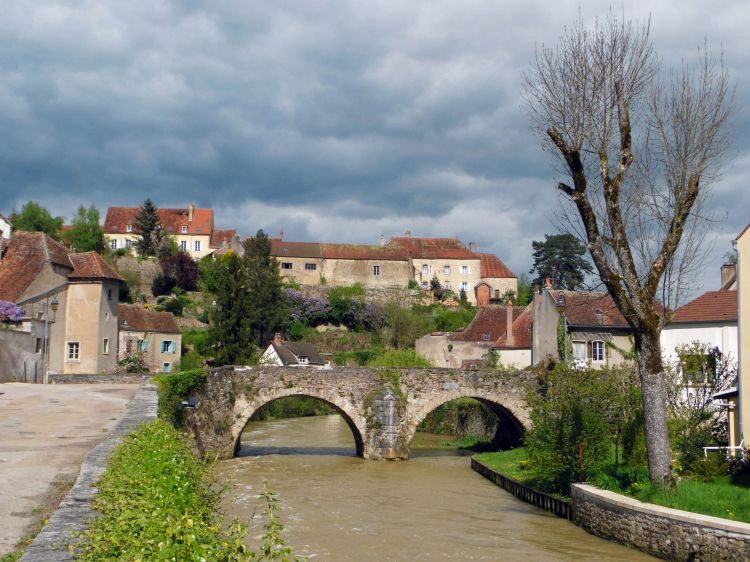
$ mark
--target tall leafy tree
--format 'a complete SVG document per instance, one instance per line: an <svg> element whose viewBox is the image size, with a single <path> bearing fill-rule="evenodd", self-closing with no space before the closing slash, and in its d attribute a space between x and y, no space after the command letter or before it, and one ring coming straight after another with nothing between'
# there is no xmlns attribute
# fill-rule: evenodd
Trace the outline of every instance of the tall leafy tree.
<svg viewBox="0 0 750 562"><path fill-rule="evenodd" d="M545 241L532 241L534 263L530 273L536 272L537 277L533 280L533 284L542 284L546 278L550 279L553 287L557 289L574 290L582 287L586 274L592 273L592 266L586 258L587 250L586 246L570 233L555 235L545 235Z"/></svg>
<svg viewBox="0 0 750 562"><path fill-rule="evenodd" d="M215 303L210 312L209 343L212 350L214 362L218 365L227 365L243 363L251 358L255 349L252 340L252 330L248 318L250 311L250 302L247 287L247 272L245 260L232 251L218 260L212 270L211 287Z"/></svg>
<svg viewBox="0 0 750 562"><path fill-rule="evenodd" d="M138 253L143 256L155 256L162 240L165 235L160 224L157 210L150 198L147 198L140 208L135 220L134 228L133 229L137 239L135 243L135 247Z"/></svg>
<svg viewBox="0 0 750 562"><path fill-rule="evenodd" d="M541 48L523 80L532 126L566 175L556 186L569 205L561 208L573 229L586 239L598 275L633 331L642 392L644 419L650 478L657 485L673 485L660 334L669 317L661 310L675 310L690 285L690 276L700 269L707 245L702 243L708 227L705 205L707 189L718 176L729 151L733 93L725 67L705 50L699 53L695 67L685 62L677 69L663 71L649 36L650 24L619 21L613 16L587 27L582 18L564 32L557 46Z"/></svg>
<svg viewBox="0 0 750 562"><path fill-rule="evenodd" d="M63 234L63 238L71 247L75 252L84 252L93 251L101 253L105 250L106 246L103 230L99 223L100 217L100 213L93 204L88 208L80 206L72 222L72 227Z"/></svg>
<svg viewBox="0 0 750 562"><path fill-rule="evenodd" d="M279 331L285 324L287 317L286 303L282 293L282 284L278 262L271 254L271 241L263 230L259 230L254 237L250 238L244 242L244 257L248 278L248 289L250 313L249 320L254 340L258 345L263 346L269 342L274 332Z"/></svg>
<svg viewBox="0 0 750 562"><path fill-rule="evenodd" d="M56 240L60 240L60 231L64 220L63 217L53 217L49 211L34 201L28 201L22 208L19 213L13 212L11 216L11 222L14 229L33 232L44 232Z"/></svg>

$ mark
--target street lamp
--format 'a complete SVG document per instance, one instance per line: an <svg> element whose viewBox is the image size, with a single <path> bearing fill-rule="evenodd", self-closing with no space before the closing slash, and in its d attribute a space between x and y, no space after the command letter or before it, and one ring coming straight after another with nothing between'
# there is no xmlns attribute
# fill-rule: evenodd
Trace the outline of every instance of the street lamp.
<svg viewBox="0 0 750 562"><path fill-rule="evenodd" d="M49 308L54 312L58 309L59 303L57 296L53 294L50 303L45 302L45 323L44 346L43 345L44 353L43 359L44 375L44 384L48 384L48 371L49 345L48 341L49 337Z"/></svg>

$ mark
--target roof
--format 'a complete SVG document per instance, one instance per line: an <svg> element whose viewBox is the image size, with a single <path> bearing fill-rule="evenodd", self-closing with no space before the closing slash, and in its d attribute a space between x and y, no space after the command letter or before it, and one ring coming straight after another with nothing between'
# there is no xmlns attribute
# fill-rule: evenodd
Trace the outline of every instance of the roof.
<svg viewBox="0 0 750 562"><path fill-rule="evenodd" d="M280 344L274 342L270 343L285 366L292 365L297 365L301 364L297 358L304 356L308 358L308 364L313 365L325 365L325 362L315 349L312 344L301 342L284 342Z"/></svg>
<svg viewBox="0 0 750 562"><path fill-rule="evenodd" d="M460 332L455 333L449 336L449 341L484 342L490 344L497 341L506 334L507 324L507 313L508 307L504 305L491 304L481 308L467 328ZM529 307L512 306L513 322L525 312ZM518 347L514 342L514 347Z"/></svg>
<svg viewBox="0 0 750 562"><path fill-rule="evenodd" d="M671 322L676 323L711 322L737 322L738 314L737 291L731 290L721 290L719 291L709 291L678 309L673 316Z"/></svg>
<svg viewBox="0 0 750 562"><path fill-rule="evenodd" d="M750 224L748 224L737 236L735 239L735 241L740 239L750 228Z"/></svg>
<svg viewBox="0 0 750 562"><path fill-rule="evenodd" d="M118 323L121 330L145 332L168 333L180 334L180 330L173 314L169 312L161 312L135 305L125 304L118 304Z"/></svg>
<svg viewBox="0 0 750 562"><path fill-rule="evenodd" d="M631 328L617 308L611 296L607 292L548 290L548 292L553 299L565 307L565 315L569 327L598 327L621 328Z"/></svg>
<svg viewBox="0 0 750 562"><path fill-rule="evenodd" d="M99 254L92 252L80 254L74 253L44 233L34 232L16 231L9 243L0 263L0 299L13 302L17 302L31 285L47 264L54 264L70 270L68 279L110 279L122 281L122 279Z"/></svg>
<svg viewBox="0 0 750 562"><path fill-rule="evenodd" d="M232 229L225 230L213 230L211 234L210 243L210 248L220 248L230 243L236 236L236 230Z"/></svg>
<svg viewBox="0 0 750 562"><path fill-rule="evenodd" d="M17 302L41 272L47 263L53 263L73 270L73 265L68 258L69 250L43 233L37 232L16 231L9 243L0 263L0 299L12 302Z"/></svg>
<svg viewBox="0 0 750 562"><path fill-rule="evenodd" d="M520 314L515 314L518 307L514 307L514 318L512 327L513 335L513 341L512 346L508 344L507 333L506 329L491 347L494 349L531 349L532 345L532 323L533 321L532 304L526 306Z"/></svg>
<svg viewBox="0 0 750 562"><path fill-rule="evenodd" d="M409 257L405 249L386 246L372 245L336 244L320 244L321 257L329 259L372 260L399 261L408 261Z"/></svg>
<svg viewBox="0 0 750 562"><path fill-rule="evenodd" d="M516 276L496 255L487 253L479 253L480 261L480 277L485 278L515 278Z"/></svg>
<svg viewBox="0 0 750 562"><path fill-rule="evenodd" d="M170 234L181 234L183 226L187 226L187 234L196 234L211 235L213 228L213 208L200 208L194 207L192 221L189 220L189 208L157 208L160 224L165 231ZM136 219L141 207L109 207L103 226L103 231L108 234L120 234L127 233L127 225L135 225Z"/></svg>
<svg viewBox="0 0 750 562"><path fill-rule="evenodd" d="M74 271L67 277L70 279L107 279L121 281L125 281L97 252L88 252L86 253L73 253L69 254L69 258L74 267Z"/></svg>
<svg viewBox="0 0 750 562"><path fill-rule="evenodd" d="M313 242L289 242L278 239L271 239L271 255L277 257L290 257L313 258L317 258L321 257L320 244Z"/></svg>
<svg viewBox="0 0 750 562"><path fill-rule="evenodd" d="M393 237L389 241L387 246L401 248L406 250L410 258L435 259L480 259L479 255L466 248L462 242L455 238L430 238L408 237Z"/></svg>

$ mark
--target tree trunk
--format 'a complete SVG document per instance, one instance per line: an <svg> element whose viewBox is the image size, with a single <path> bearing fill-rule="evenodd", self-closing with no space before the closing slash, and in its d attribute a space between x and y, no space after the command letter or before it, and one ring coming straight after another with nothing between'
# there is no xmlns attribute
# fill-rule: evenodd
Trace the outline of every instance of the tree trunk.
<svg viewBox="0 0 750 562"><path fill-rule="evenodd" d="M671 469L671 457L667 422L668 418L664 377L661 355L659 332L655 331L636 331L635 338L635 345L642 391L645 436L651 482L659 486L672 486L674 481Z"/></svg>

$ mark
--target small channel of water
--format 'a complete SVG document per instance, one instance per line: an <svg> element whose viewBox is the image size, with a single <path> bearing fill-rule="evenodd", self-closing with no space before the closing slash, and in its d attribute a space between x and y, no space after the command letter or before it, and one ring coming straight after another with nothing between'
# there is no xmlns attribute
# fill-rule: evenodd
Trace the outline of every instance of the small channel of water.
<svg viewBox="0 0 750 562"><path fill-rule="evenodd" d="M456 451L434 448L448 439L444 436L419 434L412 446L412 458L405 462L368 462L354 456L354 440L345 422L338 415L256 422L249 423L243 436L240 457L217 464L219 477L230 483L225 495L224 514L247 521L254 512L263 510L257 496L265 478L273 491L278 492L283 508L284 538L297 554L321 561L431 561L435 560L510 561L562 560L591 561L651 560L647 555L594 537L577 527L518 500L470 470L468 457ZM248 536L248 546L256 546L262 533L263 517L255 518Z"/></svg>

